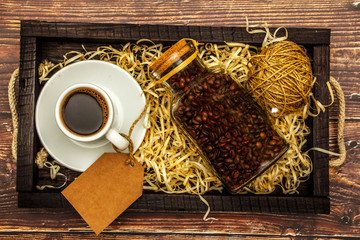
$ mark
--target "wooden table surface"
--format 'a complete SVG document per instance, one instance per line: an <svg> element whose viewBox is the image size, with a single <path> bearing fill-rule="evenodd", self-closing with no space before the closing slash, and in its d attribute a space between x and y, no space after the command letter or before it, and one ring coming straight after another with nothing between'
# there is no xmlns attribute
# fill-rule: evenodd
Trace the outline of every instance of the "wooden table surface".
<svg viewBox="0 0 360 240"><path fill-rule="evenodd" d="M245 26L245 15L253 23L267 22L271 27L283 26L288 27L331 28L331 58L330 63L331 75L339 81L345 94L346 106L346 121L344 135L347 151L347 159L342 166L330 169L330 185L331 213L327 215L287 215L240 213L210 213L219 220L211 223L202 221L203 214L187 212L145 212L127 211L113 222L99 237L103 239L144 239L186 239L190 238L203 239L223 239L243 237L252 239L305 238L360 238L360 139L360 104L360 3L357 8L352 1L340 0L336 1L302 0L294 1L272 0L237 1L179 0L175 1L151 0L132 1L128 0L79 1L41 0L37 1L1 0L0 5L0 179L0 239L54 239L63 238L67 239L98 238L74 210L52 209L25 209L17 208L17 193L15 189L16 169L16 162L11 155L12 127L11 113L8 104L7 88L11 74L19 66L20 20L34 20L57 21L121 23L190 25L213 26ZM330 150L338 151L336 143L338 106L337 102L327 109L330 113Z"/></svg>

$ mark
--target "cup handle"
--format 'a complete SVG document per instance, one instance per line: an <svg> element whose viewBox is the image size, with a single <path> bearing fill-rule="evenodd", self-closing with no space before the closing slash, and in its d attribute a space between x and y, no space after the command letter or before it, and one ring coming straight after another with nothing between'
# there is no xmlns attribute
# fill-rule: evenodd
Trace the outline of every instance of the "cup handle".
<svg viewBox="0 0 360 240"><path fill-rule="evenodd" d="M126 149L128 147L129 143L128 141L115 130L114 129L111 129L106 133L105 137L114 145L121 151Z"/></svg>

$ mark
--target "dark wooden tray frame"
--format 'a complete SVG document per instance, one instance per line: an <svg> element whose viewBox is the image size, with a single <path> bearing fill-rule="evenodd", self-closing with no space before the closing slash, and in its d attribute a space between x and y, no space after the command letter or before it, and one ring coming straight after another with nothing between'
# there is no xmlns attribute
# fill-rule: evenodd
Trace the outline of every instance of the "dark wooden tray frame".
<svg viewBox="0 0 360 240"><path fill-rule="evenodd" d="M202 42L221 43L225 41L230 42L241 42L258 45L263 41L264 34L248 34L244 28L231 27L186 26L158 25L110 24L71 23L56 22L22 21L21 26L19 96L18 106L19 118L17 175L18 207L24 207L35 208L72 207L59 191L50 190L46 191L39 191L34 187L39 173L34 161L35 156L41 144L37 136L34 121L35 105L41 87L38 81L37 69L40 62L39 51L40 45L43 39L57 39L62 42L69 40L81 43L92 42L106 42L110 44L119 41L135 41L146 38L154 41L171 43L183 38L192 38ZM308 195L237 195L210 193L203 195L211 207L212 211L229 212L253 212L286 213L326 214L330 213L328 155L312 151L311 156L314 168L309 186ZM313 91L316 98L322 102L327 102L329 97L326 88L326 82L329 78L329 59L330 29L302 29L292 28L288 29L289 39L306 47L312 55L314 75L318 78ZM145 191L143 196L128 208L140 211L205 211L206 207L196 195L155 193ZM329 113L326 111L315 118L311 118L307 120L313 131L308 138L308 147L316 146L325 149L329 149Z"/></svg>

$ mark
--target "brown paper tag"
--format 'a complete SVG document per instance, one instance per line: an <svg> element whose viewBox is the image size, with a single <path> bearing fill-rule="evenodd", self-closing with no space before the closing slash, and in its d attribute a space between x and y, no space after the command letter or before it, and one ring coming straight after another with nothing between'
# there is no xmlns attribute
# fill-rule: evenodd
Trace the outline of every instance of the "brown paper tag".
<svg viewBox="0 0 360 240"><path fill-rule="evenodd" d="M65 196L65 197L93 230L97 235L110 224L137 199L142 195L144 170L142 166L138 163L133 167L125 163L130 154L116 153L105 153L61 193Z"/></svg>

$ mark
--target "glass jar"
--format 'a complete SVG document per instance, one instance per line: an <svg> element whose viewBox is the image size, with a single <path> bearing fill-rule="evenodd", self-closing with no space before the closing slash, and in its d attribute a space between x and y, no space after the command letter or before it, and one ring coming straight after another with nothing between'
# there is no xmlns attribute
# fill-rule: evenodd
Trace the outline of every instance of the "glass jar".
<svg viewBox="0 0 360 240"><path fill-rule="evenodd" d="M173 98L171 114L176 123L195 144L199 150L202 157L206 160L227 189L232 193L236 192L262 173L286 152L288 145L277 133L273 128L267 116L248 93L227 75L223 73L213 73L208 70L197 56L197 43L190 39L182 39L165 52L162 56L149 66L149 75L154 81L161 82Z"/></svg>

